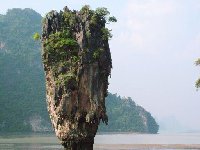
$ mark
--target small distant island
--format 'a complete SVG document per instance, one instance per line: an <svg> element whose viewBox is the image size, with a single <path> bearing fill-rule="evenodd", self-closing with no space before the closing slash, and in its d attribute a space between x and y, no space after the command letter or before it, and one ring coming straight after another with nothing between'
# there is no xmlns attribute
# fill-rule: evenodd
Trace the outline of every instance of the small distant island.
<svg viewBox="0 0 200 150"><path fill-rule="evenodd" d="M0 15L0 107L1 105L0 114L0 132L52 132L52 128L46 108L45 95L45 82L40 51L41 47L39 43L35 42L32 37L35 32L41 33L41 26L42 16L38 13L31 9L28 8L24 9L9 9L6 15ZM109 118L108 126L102 124L99 128L98 132L129 132L152 133L157 133L160 127L150 113L140 106L139 106L130 98L124 98L117 95L109 93L106 99L107 114Z"/></svg>

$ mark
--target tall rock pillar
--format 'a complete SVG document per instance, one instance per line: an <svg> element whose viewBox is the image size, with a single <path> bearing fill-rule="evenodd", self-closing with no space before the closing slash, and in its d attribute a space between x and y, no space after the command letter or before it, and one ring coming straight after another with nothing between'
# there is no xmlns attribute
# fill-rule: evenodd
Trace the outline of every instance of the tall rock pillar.
<svg viewBox="0 0 200 150"><path fill-rule="evenodd" d="M80 11L70 10L66 7L61 12L52 11L47 14L43 20L42 45L42 57L46 79L46 89L47 105L52 124L56 134L64 147L68 150L92 150L93 148L94 139L101 119L106 124L108 120L106 113L105 102L105 97L107 96L108 80L111 70L112 64L110 51L108 41L110 34L109 30L105 27L106 17L109 13L106 8L97 9L96 11L90 10L88 6L84 6Z"/></svg>

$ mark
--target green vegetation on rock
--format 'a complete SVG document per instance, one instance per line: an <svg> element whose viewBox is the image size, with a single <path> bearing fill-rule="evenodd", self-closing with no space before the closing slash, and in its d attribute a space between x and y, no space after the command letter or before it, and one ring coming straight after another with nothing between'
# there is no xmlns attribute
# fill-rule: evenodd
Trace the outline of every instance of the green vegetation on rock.
<svg viewBox="0 0 200 150"><path fill-rule="evenodd" d="M34 41L35 40L39 40L40 39L40 35L37 31L33 36Z"/></svg>
<svg viewBox="0 0 200 150"><path fill-rule="evenodd" d="M58 17L57 18L55 25L51 30L49 29L45 30L49 33L44 33L42 36L42 41L43 51L42 58L44 65L45 70L51 70L55 78L53 79L55 80L57 89L62 85L62 89L65 89L64 91L68 91L63 86L68 83L72 84L73 83L72 87L77 87L78 83L78 69L84 58L89 63L98 62L101 57L106 46L105 41L106 41L112 38L111 30L106 27L104 23L117 22L117 19L113 16L109 17L110 13L106 8L98 8L95 10L91 10L89 5L84 5L81 10L77 12L69 10L66 6L62 12L61 10L60 14L55 11L52 11L46 15L43 21L44 24L48 24L50 18ZM77 38L81 35L78 35L77 31L84 32L82 36L86 37L86 41L80 48L77 42ZM40 39L40 35L36 32L33 36L35 40ZM86 26L83 31L79 30L84 27ZM86 47L85 51L81 49L81 47L85 48ZM86 57L82 57L86 55Z"/></svg>

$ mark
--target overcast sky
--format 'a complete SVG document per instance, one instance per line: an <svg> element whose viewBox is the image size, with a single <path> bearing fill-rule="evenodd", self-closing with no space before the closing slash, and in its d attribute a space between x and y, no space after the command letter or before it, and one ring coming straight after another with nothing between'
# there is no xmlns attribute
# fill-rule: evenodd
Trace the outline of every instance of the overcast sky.
<svg viewBox="0 0 200 150"><path fill-rule="evenodd" d="M52 9L59 10L67 5L71 9L79 9L85 4L89 4L93 9L104 6L108 8L112 15L116 16L118 22L112 25L113 32L113 38L110 42L110 46L112 55L113 63L112 77L110 80L109 91L112 93L117 93L122 96L131 97L139 105L143 106L146 110L150 111L155 118L160 122L171 120L176 122L178 128L182 127L186 130L200 130L200 91L197 92L194 85L196 80L200 74L200 69L194 65L194 61L200 56L200 0L110 0L85 0L61 0L57 1L43 0L0 0L0 13L5 14L7 9L14 8L32 8L43 15Z"/></svg>

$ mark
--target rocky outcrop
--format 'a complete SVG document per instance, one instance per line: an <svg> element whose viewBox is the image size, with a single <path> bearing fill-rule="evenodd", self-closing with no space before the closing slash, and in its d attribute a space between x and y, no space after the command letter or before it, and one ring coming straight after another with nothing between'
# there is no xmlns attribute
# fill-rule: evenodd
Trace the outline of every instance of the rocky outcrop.
<svg viewBox="0 0 200 150"><path fill-rule="evenodd" d="M58 137L66 149L85 149L89 150L93 148L94 137L97 131L100 120L107 123L108 119L106 114L105 101L105 97L107 96L108 80L112 66L108 40L111 36L110 31L104 26L108 18L106 18L109 13L106 8L100 8L95 11L94 10L90 10L88 6L84 6L80 11L72 11L65 7L63 11L58 12L54 11L49 12L43 20L42 45L42 57L46 79L46 91L48 111L57 137ZM108 19L113 21L113 16Z"/></svg>

